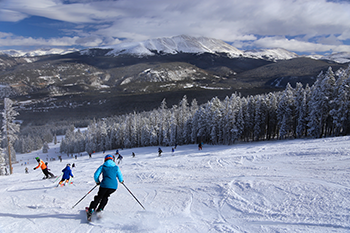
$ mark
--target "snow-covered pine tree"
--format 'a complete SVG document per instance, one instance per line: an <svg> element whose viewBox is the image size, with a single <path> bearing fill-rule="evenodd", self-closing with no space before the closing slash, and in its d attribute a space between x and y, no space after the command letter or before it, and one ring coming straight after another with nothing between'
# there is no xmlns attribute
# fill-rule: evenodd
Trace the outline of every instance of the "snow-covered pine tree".
<svg viewBox="0 0 350 233"><path fill-rule="evenodd" d="M333 119L334 129L334 136L346 135L350 133L350 129L349 125L350 121L350 65L346 70L342 70L342 72L336 72L340 74L339 75L334 92L335 99L334 99L330 113Z"/></svg>
<svg viewBox="0 0 350 233"><path fill-rule="evenodd" d="M233 144L235 141L240 139L243 133L244 127L244 115L243 115L245 111L244 109L247 103L245 98L239 98L237 101L237 111L238 111L235 119L233 120L235 121L234 124L233 128L231 130L232 135L232 139L231 143Z"/></svg>
<svg viewBox="0 0 350 233"><path fill-rule="evenodd" d="M48 151L49 147L47 142L44 142L43 148L42 149L42 153L48 153Z"/></svg>
<svg viewBox="0 0 350 233"><path fill-rule="evenodd" d="M265 96L261 95L257 95L256 98L255 116L254 123L254 128L253 126L254 132L254 140L266 139L266 124L267 106Z"/></svg>
<svg viewBox="0 0 350 233"><path fill-rule="evenodd" d="M223 125L222 134L222 139L223 144L230 144L232 140L232 135L231 130L233 127L235 115L235 99L234 95L231 95L231 98L226 97L224 100L223 105L223 112L222 127Z"/></svg>
<svg viewBox="0 0 350 233"><path fill-rule="evenodd" d="M267 104L266 128L266 139L268 140L272 139L276 137L278 128L277 125L277 112L278 98L278 94L270 92L267 96L266 104Z"/></svg>
<svg viewBox="0 0 350 233"><path fill-rule="evenodd" d="M297 138L302 138L300 137L306 136L307 128L307 116L308 114L307 109L308 111L307 104L307 94L303 87L301 83L297 83L296 88L295 95L296 113L296 125L295 134Z"/></svg>
<svg viewBox="0 0 350 233"><path fill-rule="evenodd" d="M8 98L4 98L4 109L2 113L3 118L2 127L3 134L3 138L6 142L6 147L8 158L8 162L10 170L11 175L13 171L12 166L12 160L16 161L16 155L14 150L13 149L13 144L17 138L17 135L20 129L20 126L14 122L16 116L20 114L15 110L13 106L14 102Z"/></svg>
<svg viewBox="0 0 350 233"><path fill-rule="evenodd" d="M255 115L255 100L254 96L248 96L246 100L247 101L244 107L244 114L243 112L244 119L243 119L245 123L243 132L244 140L247 141L251 140L253 137L253 131Z"/></svg>
<svg viewBox="0 0 350 233"><path fill-rule="evenodd" d="M325 74L321 73L311 89L311 94L309 103L309 117L308 128L309 126L308 132L310 136L317 138L321 137L326 136L327 132L331 119L329 119L330 115L330 104L333 100L333 90L335 83L335 79L333 71L332 72L331 66Z"/></svg>
<svg viewBox="0 0 350 233"><path fill-rule="evenodd" d="M222 104L218 97L214 97L207 105L207 120L209 127L208 138L210 138L210 142L215 145L219 143L219 139L222 138L221 133L223 128L221 123L222 121Z"/></svg>
<svg viewBox="0 0 350 233"><path fill-rule="evenodd" d="M285 138L294 135L295 121L294 122L295 114L295 105L294 90L289 83L288 83L286 88L279 102L277 112L277 117L279 125L280 130L279 133L279 137L281 138Z"/></svg>

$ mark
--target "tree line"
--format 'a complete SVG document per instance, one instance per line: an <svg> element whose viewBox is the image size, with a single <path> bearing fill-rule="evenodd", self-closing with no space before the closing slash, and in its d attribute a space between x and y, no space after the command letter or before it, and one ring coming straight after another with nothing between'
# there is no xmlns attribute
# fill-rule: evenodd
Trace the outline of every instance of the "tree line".
<svg viewBox="0 0 350 233"><path fill-rule="evenodd" d="M229 145L239 141L253 141L278 139L312 137L313 138L348 135L350 131L350 66L346 69L340 69L336 72L332 71L331 67L324 73L319 74L314 84L310 87L297 83L294 88L288 84L284 91L259 95L243 97L239 94L235 93L223 100L215 97L205 104L199 106L194 98L189 104L185 95L178 104L168 108L164 98L159 108L148 112L133 113L92 121L84 132L72 128L68 129L60 147L61 152L68 153L89 152L107 150L119 148L125 148L149 146L167 146L177 144L189 144L201 142L212 144L224 144Z"/></svg>

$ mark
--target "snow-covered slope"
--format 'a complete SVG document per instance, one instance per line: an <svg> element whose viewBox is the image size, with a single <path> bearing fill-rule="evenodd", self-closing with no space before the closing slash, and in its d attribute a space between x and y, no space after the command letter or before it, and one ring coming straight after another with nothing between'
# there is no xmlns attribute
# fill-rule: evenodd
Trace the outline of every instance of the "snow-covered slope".
<svg viewBox="0 0 350 233"><path fill-rule="evenodd" d="M8 50L0 51L0 54L6 54L13 57L33 57L37 56L54 55L62 55L78 51L77 49L66 49L53 48L49 49L40 49L26 52L17 50Z"/></svg>
<svg viewBox="0 0 350 233"><path fill-rule="evenodd" d="M324 59L330 60L340 63L345 63L350 62L350 52L342 52L340 53L334 53L330 55L324 56L321 58Z"/></svg>
<svg viewBox="0 0 350 233"><path fill-rule="evenodd" d="M93 154L91 158L85 153L75 159L62 154L63 162L49 161L49 167L54 174L59 175L67 163L75 163L73 184L63 187L54 188L59 180L42 180L42 171L32 169L37 164L34 158L39 155L45 161L60 155L58 145L50 144L49 154L42 154L40 150L29 154L18 155L19 163L14 165L14 174L10 176L0 176L0 232L54 233L63 232L83 233L88 232L150 232L154 233L233 232L261 233L270 232L306 232L310 233L329 232L350 232L350 201L349 197L350 183L350 167L349 136L345 137L267 142L258 142L237 144L230 146L220 146L204 145L202 150L198 150L196 145L178 146L173 155L170 147L162 147L163 155L158 158L157 147L138 148L118 150L125 157L120 165L126 185L147 210L142 208L122 185L112 194L100 220L94 219L91 225L87 223L84 209L92 200L98 189L88 193L94 186L93 173L102 164L105 154L101 152ZM85 194L88 194L73 210L72 208ZM23 173L26 165L29 169L29 174ZM131 155L132 151L137 155L134 159ZM105 153L116 153L109 151Z"/></svg>
<svg viewBox="0 0 350 233"><path fill-rule="evenodd" d="M253 50L249 50L245 51L243 56L246 57L248 57L256 59L260 59L273 60L273 61L278 60L286 60L295 58L299 57L297 54L281 48L277 48L273 49L269 49Z"/></svg>

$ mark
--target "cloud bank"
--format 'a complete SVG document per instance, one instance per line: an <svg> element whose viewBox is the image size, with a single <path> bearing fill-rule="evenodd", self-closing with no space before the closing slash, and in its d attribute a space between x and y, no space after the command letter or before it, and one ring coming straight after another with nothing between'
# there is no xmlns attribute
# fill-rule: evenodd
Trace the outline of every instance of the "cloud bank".
<svg viewBox="0 0 350 233"><path fill-rule="evenodd" d="M331 52L350 51L350 1L302 0L219 0L175 0L120 0L116 1L100 0L38 0L34 1L20 0L1 0L0 5L0 21L10 23L23 22L32 17L40 17L61 22L70 23L71 27L62 29L57 26L57 37L45 38L38 33L30 36L23 36L10 30L4 31L0 28L0 46L76 46L91 47L117 44L124 40L131 41L139 41L159 37L165 37L184 34L195 36L202 36L215 38L223 40L241 49L281 47L291 51L303 53Z"/></svg>

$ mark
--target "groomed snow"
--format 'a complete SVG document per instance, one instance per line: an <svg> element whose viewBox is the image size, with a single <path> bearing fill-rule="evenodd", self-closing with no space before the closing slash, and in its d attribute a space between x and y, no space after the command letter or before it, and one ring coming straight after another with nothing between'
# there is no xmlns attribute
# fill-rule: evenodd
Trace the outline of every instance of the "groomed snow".
<svg viewBox="0 0 350 233"><path fill-rule="evenodd" d="M204 145L200 152L195 145L178 146L173 155L170 147L162 147L163 153L161 157L157 157L157 147L118 150L125 158L120 166L126 185L146 208L144 211L121 184L116 193L112 194L101 220L94 219L92 224L86 222L84 209L98 192L96 188L72 210L72 206L77 202L94 186L93 173L102 164L104 155L115 151L95 153L90 159L85 152L76 159L62 155L64 162L49 161L49 167L54 174L59 175L67 163L75 163L73 184L63 187L55 188L54 179L42 180L42 171L32 169L37 164L33 157L47 158L60 156L58 145L50 144L49 154L42 155L41 151L16 156L20 163L14 165L14 174L9 176L0 176L0 233L17 232L53 233L58 232L160 232L253 232L350 232L350 137L243 143L227 146ZM29 174L24 174L24 162L29 162ZM137 155L134 159L131 155L132 151Z"/></svg>

